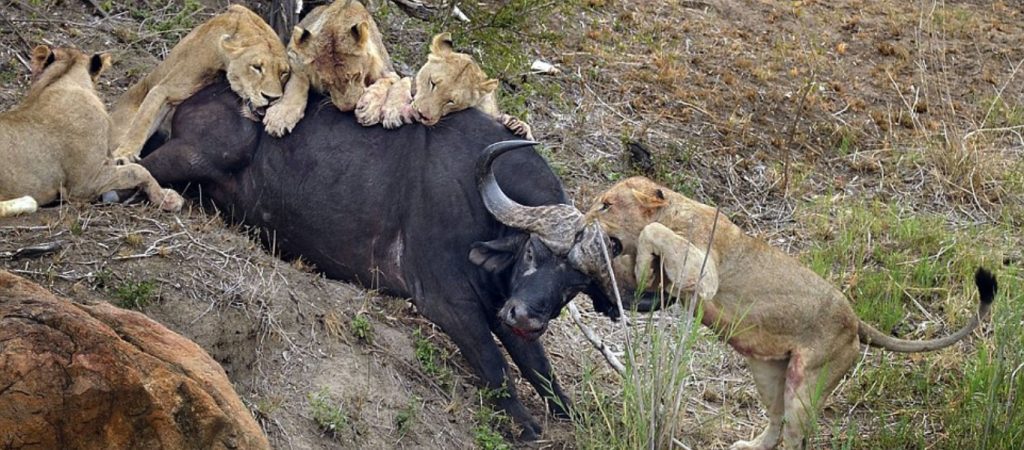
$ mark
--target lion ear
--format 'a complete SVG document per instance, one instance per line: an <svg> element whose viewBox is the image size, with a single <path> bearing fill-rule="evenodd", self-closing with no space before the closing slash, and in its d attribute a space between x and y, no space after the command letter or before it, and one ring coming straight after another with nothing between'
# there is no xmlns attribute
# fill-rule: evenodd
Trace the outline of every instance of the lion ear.
<svg viewBox="0 0 1024 450"><path fill-rule="evenodd" d="M89 72L94 81L98 78L100 74L107 70L111 65L111 56L107 53L96 53L90 59Z"/></svg>
<svg viewBox="0 0 1024 450"><path fill-rule="evenodd" d="M634 189L632 192L635 198L645 210L656 210L666 206L668 202L665 198L664 193L659 189L652 194L650 194Z"/></svg>
<svg viewBox="0 0 1024 450"><path fill-rule="evenodd" d="M356 41L358 46L362 48L366 46L369 40L370 35L370 31L368 22L364 21L353 26L350 31L353 37Z"/></svg>
<svg viewBox="0 0 1024 450"><path fill-rule="evenodd" d="M47 67L55 61L55 54L47 45L38 45L32 50L30 68L33 76L37 76L43 72Z"/></svg>
<svg viewBox="0 0 1024 450"><path fill-rule="evenodd" d="M293 28L293 32L291 38L291 44L296 47L301 47L307 44L312 36L311 32L307 29L306 29L297 26Z"/></svg>
<svg viewBox="0 0 1024 450"><path fill-rule="evenodd" d="M441 55L450 54L453 50L453 41L450 33L445 32L436 35L433 37L430 50L432 54Z"/></svg>
<svg viewBox="0 0 1024 450"><path fill-rule="evenodd" d="M494 92L497 88L500 82L496 79L487 79L479 84L479 88L483 91L487 93Z"/></svg>
<svg viewBox="0 0 1024 450"><path fill-rule="evenodd" d="M222 36L220 44L222 50L230 55L234 55L241 51L243 47L235 42L231 35L226 34Z"/></svg>

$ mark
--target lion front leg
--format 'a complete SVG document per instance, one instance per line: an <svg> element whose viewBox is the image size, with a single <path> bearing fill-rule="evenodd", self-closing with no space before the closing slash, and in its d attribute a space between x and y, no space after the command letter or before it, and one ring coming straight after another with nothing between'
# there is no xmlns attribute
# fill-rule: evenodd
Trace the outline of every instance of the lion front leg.
<svg viewBox="0 0 1024 450"><path fill-rule="evenodd" d="M112 156L122 161L131 161L137 158L146 141L156 130L164 119L172 110L172 104L184 100L189 95L171 91L163 86L157 86L148 93L133 118L126 133L113 152Z"/></svg>
<svg viewBox="0 0 1024 450"><path fill-rule="evenodd" d="M357 119L362 126L372 126L381 123L383 116L383 109L388 98L388 94L391 87L397 80L397 76L390 76L379 79L366 89L358 101L356 106L355 113Z"/></svg>
<svg viewBox="0 0 1024 450"><path fill-rule="evenodd" d="M525 122L513 116L506 114L502 114L497 117L498 122L502 124L511 131L517 135L531 141L534 139L532 133L531 127Z"/></svg>
<svg viewBox="0 0 1024 450"><path fill-rule="evenodd" d="M409 77L405 77L391 85L387 95L387 99L382 109L382 125L388 129L392 129L397 128L404 124L408 124L414 121L415 115L411 106L412 99L411 90L411 85L412 79Z"/></svg>
<svg viewBox="0 0 1024 450"><path fill-rule="evenodd" d="M306 76L299 74L294 74L289 80L286 85L284 94L280 101L268 108L263 120L266 132L272 136L279 137L291 132L297 124L304 116L310 84Z"/></svg>
<svg viewBox="0 0 1024 450"><path fill-rule="evenodd" d="M644 227L637 240L637 256L635 266L635 275L637 280L655 280L652 264L656 256L660 258L667 280L671 283L667 287L670 292L696 291L701 298L710 299L716 294L719 284L716 263L706 252L661 223L655 222Z"/></svg>

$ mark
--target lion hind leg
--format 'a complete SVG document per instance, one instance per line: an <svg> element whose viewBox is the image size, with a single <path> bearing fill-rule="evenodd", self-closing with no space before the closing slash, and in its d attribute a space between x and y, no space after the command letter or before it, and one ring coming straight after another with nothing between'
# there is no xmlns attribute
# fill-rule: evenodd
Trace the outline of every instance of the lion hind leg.
<svg viewBox="0 0 1024 450"><path fill-rule="evenodd" d="M730 450L767 450L775 448L780 441L784 422L784 394L786 378L786 361L766 361L748 358L747 361L761 399L766 409L769 422L763 432L751 441L739 441L731 445Z"/></svg>
<svg viewBox="0 0 1024 450"><path fill-rule="evenodd" d="M141 189L153 204L158 205L161 210L176 212L182 208L184 201L180 194L171 189L163 189L147 170L139 164L130 163L125 165L113 166L106 166L97 188L91 192L104 193L108 191L128 189Z"/></svg>
<svg viewBox="0 0 1024 450"><path fill-rule="evenodd" d="M38 208L38 204L34 198L26 195L26 196L4 201L0 201L0 217L6 217L24 214L30 214L35 212Z"/></svg>
<svg viewBox="0 0 1024 450"><path fill-rule="evenodd" d="M855 333L846 345L840 345L826 356L812 350L792 351L786 373L784 401L785 405L783 435L783 440L787 449L810 449L809 437L814 433L819 412L822 408L828 396L836 387L855 362L859 355L859 344ZM825 340L816 343L824 347Z"/></svg>

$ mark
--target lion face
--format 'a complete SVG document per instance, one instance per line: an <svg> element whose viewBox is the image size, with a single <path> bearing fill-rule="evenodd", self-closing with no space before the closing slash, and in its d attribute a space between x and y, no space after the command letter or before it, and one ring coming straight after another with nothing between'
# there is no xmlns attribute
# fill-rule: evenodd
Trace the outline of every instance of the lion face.
<svg viewBox="0 0 1024 450"><path fill-rule="evenodd" d="M470 56L453 51L450 34L444 32L434 37L426 64L417 73L415 81L416 87L412 105L421 118L421 122L427 125L434 125L445 115L479 105L482 99L495 91L498 86L498 80L489 78Z"/></svg>
<svg viewBox="0 0 1024 450"><path fill-rule="evenodd" d="M380 41L380 35L369 14L359 2L336 2L321 10L314 10L302 22L310 27L295 26L288 47L288 56L295 69L307 74L313 87L317 90L330 95L332 103L341 111L352 111L368 86L383 76L390 66L389 59Z"/></svg>
<svg viewBox="0 0 1024 450"><path fill-rule="evenodd" d="M634 272L634 263L636 258L638 238L643 228L655 221L655 213L668 204L665 193L666 189L650 180L642 177L634 177L619 182L600 195L585 215L585 222L590 223L597 221L611 240L613 247L618 247L619 255L612 259L613 271L621 286L632 288L637 285Z"/></svg>
<svg viewBox="0 0 1024 450"><path fill-rule="evenodd" d="M226 39L222 43L222 49L227 53L229 61L226 70L228 80L233 91L246 101L252 111L261 116L266 107L278 99L283 95L283 88L290 74L290 67L285 55L283 46L275 41L269 45L238 45Z"/></svg>

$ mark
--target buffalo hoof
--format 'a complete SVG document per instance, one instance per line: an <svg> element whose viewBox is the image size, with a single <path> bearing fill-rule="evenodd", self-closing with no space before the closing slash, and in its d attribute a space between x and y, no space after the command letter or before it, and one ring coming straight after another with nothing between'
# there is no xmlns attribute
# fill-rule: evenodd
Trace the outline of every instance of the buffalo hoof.
<svg viewBox="0 0 1024 450"><path fill-rule="evenodd" d="M546 400L550 414L557 419L562 420L570 420L572 417L571 409L568 405L568 399L562 399L559 403L550 399Z"/></svg>
<svg viewBox="0 0 1024 450"><path fill-rule="evenodd" d="M538 440L542 433L542 429L540 425L531 419L527 422L519 423L522 430L517 440L523 442L530 442Z"/></svg>

